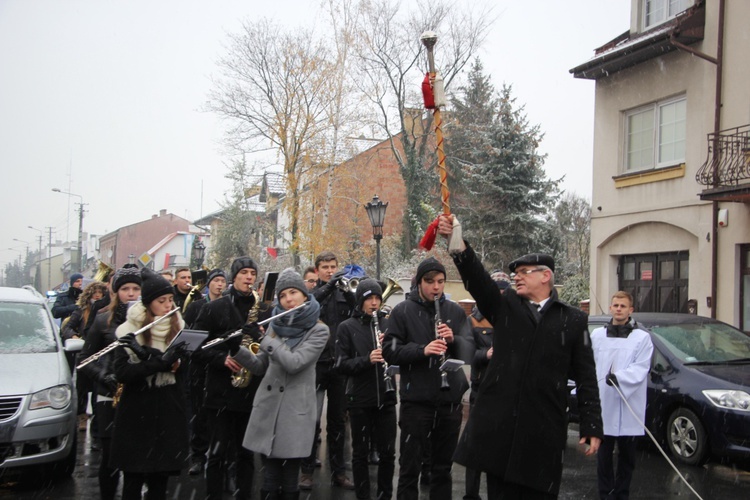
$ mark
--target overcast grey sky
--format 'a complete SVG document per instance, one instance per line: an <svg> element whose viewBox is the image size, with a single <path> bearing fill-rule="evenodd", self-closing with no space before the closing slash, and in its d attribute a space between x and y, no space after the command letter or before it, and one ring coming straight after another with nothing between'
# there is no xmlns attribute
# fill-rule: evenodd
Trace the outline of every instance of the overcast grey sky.
<svg viewBox="0 0 750 500"><path fill-rule="evenodd" d="M38 233L26 227L54 227L56 239L77 239L76 199L51 191L53 187L79 194L87 204L83 230L99 235L148 218L163 209L191 220L217 210L229 185L224 176L228 159L221 152L222 125L215 116L201 111L228 32L236 32L243 19L266 16L292 26L315 22L317 0L278 0L272 3L247 0L0 0L0 164L2 173L0 267L15 260L25 249L21 239L36 249ZM565 177L564 188L590 198L594 91L594 82L574 79L567 70L591 58L594 49L628 29L630 0L495 0L496 20L480 56L497 89L503 82L513 84L518 104L524 104L530 124L539 124L546 135L540 149L549 155L545 167L551 178Z"/></svg>

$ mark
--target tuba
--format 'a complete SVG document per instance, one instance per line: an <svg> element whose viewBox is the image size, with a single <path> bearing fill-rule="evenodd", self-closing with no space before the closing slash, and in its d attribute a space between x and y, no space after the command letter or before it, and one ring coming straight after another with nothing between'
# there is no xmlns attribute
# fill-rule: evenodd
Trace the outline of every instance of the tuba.
<svg viewBox="0 0 750 500"><path fill-rule="evenodd" d="M243 367L237 372L231 374L231 385L236 388L246 388L250 383L252 376L248 369ZM246 324L257 322L260 309L260 298L257 292L254 289L252 292L255 299L255 303L248 313ZM253 339L250 335L243 335L242 337L241 346L246 348L255 354L257 354L260 348L260 344Z"/></svg>
<svg viewBox="0 0 750 500"><path fill-rule="evenodd" d="M403 291L403 289L395 280L391 278L387 278L387 284L386 288L383 292L381 307L380 309L390 314L391 307L386 305L387 299L394 293L399 291Z"/></svg>
<svg viewBox="0 0 750 500"><path fill-rule="evenodd" d="M112 274L114 270L112 267L106 264L100 260L98 262L98 266L97 271L94 276L93 280L102 282L107 283Z"/></svg>

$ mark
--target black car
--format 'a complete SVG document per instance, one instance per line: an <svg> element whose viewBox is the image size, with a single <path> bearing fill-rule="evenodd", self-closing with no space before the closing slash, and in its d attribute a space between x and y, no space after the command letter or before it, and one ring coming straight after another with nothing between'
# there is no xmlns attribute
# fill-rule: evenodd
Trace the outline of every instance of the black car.
<svg viewBox="0 0 750 500"><path fill-rule="evenodd" d="M646 416L645 420L648 428L657 439L662 442L678 461L690 465L700 465L712 456L721 458L750 459L750 337L741 331L720 321L688 314L652 313L637 313L633 316L641 328L650 332L654 347L648 383ZM590 316L589 331L602 326L611 320L609 316ZM576 421L575 397L572 397L570 406L571 420Z"/></svg>

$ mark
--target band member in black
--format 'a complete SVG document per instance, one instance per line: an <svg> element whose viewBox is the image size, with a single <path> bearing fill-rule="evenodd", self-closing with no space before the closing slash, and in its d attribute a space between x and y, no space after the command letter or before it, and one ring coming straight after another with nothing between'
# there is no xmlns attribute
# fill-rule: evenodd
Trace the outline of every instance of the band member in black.
<svg viewBox="0 0 750 500"><path fill-rule="evenodd" d="M352 441L352 469L357 499L371 499L368 459L371 436L374 436L379 457L377 477L377 492L375 499L388 500L392 497L397 427L395 404L396 398L393 381L386 378L382 349L383 333L388 328L387 319L380 309L382 302L382 290L378 282L372 279L364 279L357 285L356 296L357 305L352 317L339 325L336 351L341 373L347 376L346 395ZM373 321L373 315L377 315L377 320Z"/></svg>
<svg viewBox="0 0 750 500"><path fill-rule="evenodd" d="M206 469L206 485L207 499L221 500L224 488L224 473L232 455L236 452L236 482L238 490L235 498L248 500L251 496L254 469L253 453L241 445L250 415L252 404L260 379L249 376L249 372L230 357L230 349L236 349L243 343L259 342L261 333L257 325L261 310L261 301L253 289L258 273L258 265L249 257L240 257L232 263L229 277L232 287L227 295L209 302L203 307L195 324L195 329L209 331L206 342L239 330L243 330L243 335L209 348L196 350L191 359L208 367L206 373L204 408L207 415L210 432L208 458Z"/></svg>
<svg viewBox="0 0 750 500"><path fill-rule="evenodd" d="M383 357L390 364L400 366L400 407L399 424L401 431L399 464L398 499L415 499L419 497L418 482L426 446L430 446L430 500L450 499L452 487L451 471L453 454L458 439L462 417L462 396L470 386L463 371L441 371L441 361L446 358L467 359L474 350L470 337L469 324L465 313L459 305L446 299L444 293L446 274L444 266L431 256L418 265L414 286L404 301L395 306L389 318L389 325L383 345ZM437 319L436 301L439 302L440 315Z"/></svg>

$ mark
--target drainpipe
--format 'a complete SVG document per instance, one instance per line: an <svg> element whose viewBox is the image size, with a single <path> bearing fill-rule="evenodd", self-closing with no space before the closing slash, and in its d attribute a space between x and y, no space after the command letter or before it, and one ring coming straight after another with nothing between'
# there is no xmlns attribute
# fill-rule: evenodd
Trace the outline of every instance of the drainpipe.
<svg viewBox="0 0 750 500"><path fill-rule="evenodd" d="M717 54L715 58L684 45L673 39L669 41L679 49L704 59L716 65L714 124L714 134L713 149L714 153L713 180L712 184L714 188L718 188L720 179L718 173L719 161L718 155L719 137L721 126L722 88L723 78L723 49L725 6L725 0L719 0L717 43ZM719 201L713 199L712 203L711 232L711 271L710 302L711 318L716 319L718 285L718 221Z"/></svg>

